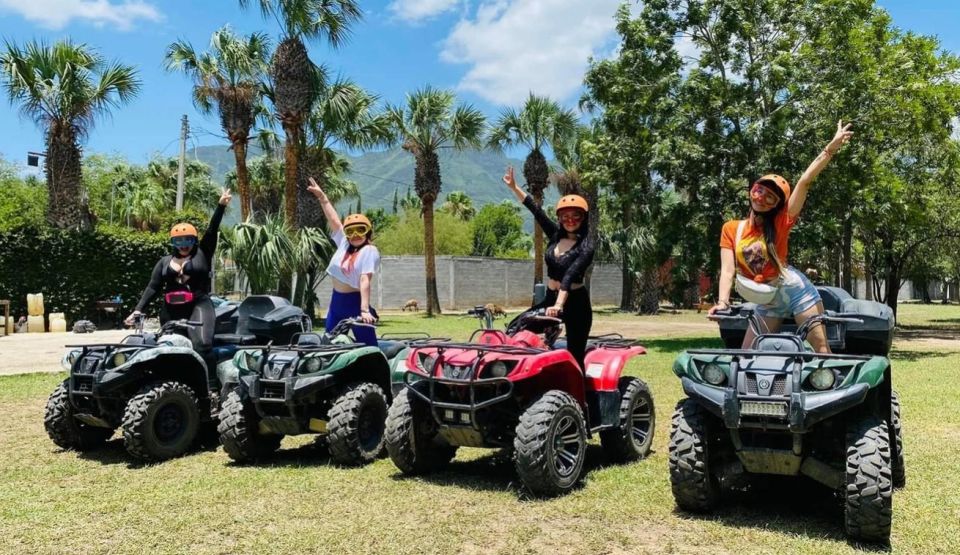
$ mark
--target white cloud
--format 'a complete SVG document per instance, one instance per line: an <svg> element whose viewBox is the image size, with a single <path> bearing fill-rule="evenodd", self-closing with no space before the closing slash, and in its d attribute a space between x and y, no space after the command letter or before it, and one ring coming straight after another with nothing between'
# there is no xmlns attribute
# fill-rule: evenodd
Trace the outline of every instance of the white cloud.
<svg viewBox="0 0 960 555"><path fill-rule="evenodd" d="M591 56L600 57L609 50L615 35L614 15L621 0L482 0L473 18L462 18L448 36L443 46L441 58L446 61L470 66L458 87L496 103L514 105L521 103L531 91L563 102L579 90L588 61Z"/></svg>
<svg viewBox="0 0 960 555"><path fill-rule="evenodd" d="M12 12L20 15L27 20L49 29L61 29L74 20L83 20L99 26L112 26L120 30L130 30L137 20L158 21L162 19L160 12L153 5L141 0L131 0L113 3L109 0L0 0L0 12Z"/></svg>
<svg viewBox="0 0 960 555"><path fill-rule="evenodd" d="M394 0L387 8L401 20L411 23L416 23L452 10L459 4L461 0Z"/></svg>

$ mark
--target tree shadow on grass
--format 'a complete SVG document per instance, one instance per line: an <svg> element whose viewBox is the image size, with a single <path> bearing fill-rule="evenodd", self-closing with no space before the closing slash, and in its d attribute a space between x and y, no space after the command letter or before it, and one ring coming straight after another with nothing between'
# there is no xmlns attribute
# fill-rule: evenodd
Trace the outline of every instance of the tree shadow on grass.
<svg viewBox="0 0 960 555"><path fill-rule="evenodd" d="M713 512L706 514L689 513L676 508L674 512L681 518L720 522L730 528L733 534L737 528L753 528L778 531L788 535L805 536L816 540L825 539L846 542L859 550L871 552L890 552L890 546L879 544L858 544L849 540L844 532L844 514L842 502L833 491L807 478L764 476L751 478L749 487L739 490L724 490L719 504Z"/></svg>
<svg viewBox="0 0 960 555"><path fill-rule="evenodd" d="M499 449L474 459L466 460L453 460L448 467L440 471L418 476L406 476L398 471L391 477L396 480L418 479L436 485L456 487L461 489L497 492L514 491L522 501L539 501L544 499L531 495L523 485L517 473L509 450ZM592 472L612 466L622 465L610 460L600 445L588 444L581 481L572 489L576 490L582 488L588 475Z"/></svg>
<svg viewBox="0 0 960 555"><path fill-rule="evenodd" d="M893 349L888 356L892 361L903 361L914 362L925 359L938 358L942 358L956 355L958 351L935 351L905 350Z"/></svg>
<svg viewBox="0 0 960 555"><path fill-rule="evenodd" d="M724 348L724 342L718 337L685 337L683 338L665 338L640 340L640 344L649 350L653 350L661 352L672 352L679 353L680 351L692 349L719 349Z"/></svg>

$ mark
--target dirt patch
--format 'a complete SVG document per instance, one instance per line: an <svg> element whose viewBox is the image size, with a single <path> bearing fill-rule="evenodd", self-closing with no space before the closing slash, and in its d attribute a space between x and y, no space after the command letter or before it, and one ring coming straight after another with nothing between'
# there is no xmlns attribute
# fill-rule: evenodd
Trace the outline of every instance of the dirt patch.
<svg viewBox="0 0 960 555"><path fill-rule="evenodd" d="M9 336L0 336L0 375L40 372L52 372L61 371L60 362L65 350L65 345L104 343L116 342L132 332L128 330L106 330L83 334L74 334L74 332L33 334L27 333L13 334Z"/></svg>

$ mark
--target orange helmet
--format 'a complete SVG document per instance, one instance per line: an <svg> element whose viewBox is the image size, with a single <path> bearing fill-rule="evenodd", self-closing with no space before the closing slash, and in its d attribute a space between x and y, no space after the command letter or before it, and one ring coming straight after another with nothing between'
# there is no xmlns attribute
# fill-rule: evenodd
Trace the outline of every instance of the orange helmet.
<svg viewBox="0 0 960 555"><path fill-rule="evenodd" d="M775 187L772 187L777 194L781 196L783 201L786 202L789 198L791 194L791 187L788 181L780 175L774 174L769 174L761 177L754 182L754 184L772 185Z"/></svg>
<svg viewBox="0 0 960 555"><path fill-rule="evenodd" d="M361 214L350 214L343 220L342 225L345 228L356 225L364 225L371 230L373 229L372 223L370 221L365 215Z"/></svg>
<svg viewBox="0 0 960 555"><path fill-rule="evenodd" d="M556 211L558 212L563 209L576 208L584 211L585 212L589 212L588 202L582 196L576 195L566 195L559 200L556 206Z"/></svg>
<svg viewBox="0 0 960 555"><path fill-rule="evenodd" d="M196 228L192 224L184 222L175 224L171 229L170 234L170 238L179 237L197 237L198 235Z"/></svg>

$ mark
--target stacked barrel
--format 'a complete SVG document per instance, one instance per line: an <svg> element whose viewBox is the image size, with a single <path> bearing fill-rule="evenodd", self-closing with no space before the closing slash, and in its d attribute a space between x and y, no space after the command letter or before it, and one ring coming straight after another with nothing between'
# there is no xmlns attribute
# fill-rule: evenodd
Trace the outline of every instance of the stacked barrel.
<svg viewBox="0 0 960 555"><path fill-rule="evenodd" d="M44 315L43 293L27 294L27 306L28 312L27 331L30 333L42 333L46 331ZM49 332L66 332L66 322L64 313L51 313L49 316Z"/></svg>

